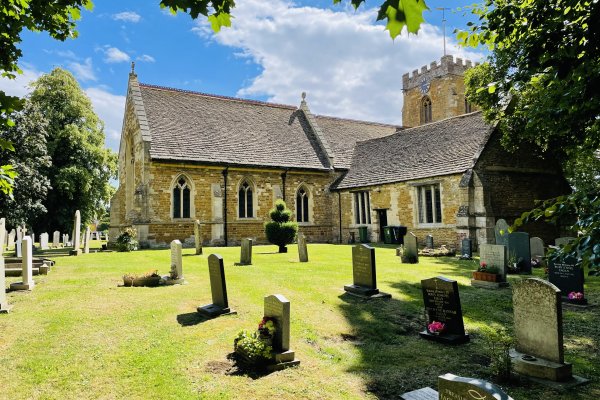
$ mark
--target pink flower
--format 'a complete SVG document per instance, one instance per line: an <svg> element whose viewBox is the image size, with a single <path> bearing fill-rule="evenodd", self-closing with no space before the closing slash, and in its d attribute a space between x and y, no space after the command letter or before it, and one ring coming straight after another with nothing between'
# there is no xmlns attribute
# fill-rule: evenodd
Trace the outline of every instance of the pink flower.
<svg viewBox="0 0 600 400"><path fill-rule="evenodd" d="M438 333L443 331L445 327L445 324L441 322L435 321L434 321L428 325L428 330L432 333Z"/></svg>
<svg viewBox="0 0 600 400"><path fill-rule="evenodd" d="M486 268L487 267L487 263L483 261L483 262L480 263L480 265L482 268Z"/></svg>
<svg viewBox="0 0 600 400"><path fill-rule="evenodd" d="M579 292L571 292L568 294L568 298L571 300L582 300L584 297L583 293Z"/></svg>

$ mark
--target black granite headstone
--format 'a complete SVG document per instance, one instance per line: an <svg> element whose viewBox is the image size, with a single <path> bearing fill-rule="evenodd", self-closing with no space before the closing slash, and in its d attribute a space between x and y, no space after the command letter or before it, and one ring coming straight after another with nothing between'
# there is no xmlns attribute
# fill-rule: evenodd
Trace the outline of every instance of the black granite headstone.
<svg viewBox="0 0 600 400"><path fill-rule="evenodd" d="M422 280L421 283L424 303L427 316L427 325L424 331L420 332L420 336L426 339L432 340L448 344L459 344L469 342L469 336L465 332L459 295L457 282L440 276L433 278ZM438 333L430 332L428 327L434 321L444 323L444 330Z"/></svg>
<svg viewBox="0 0 600 400"><path fill-rule="evenodd" d="M574 257L569 256L564 259L565 260L557 261L550 260L548 268L549 272L548 277L549 281L561 290L561 295L564 301L577 304L587 304L587 300L584 295L584 272L580 262ZM576 298L569 299L569 293L580 293L584 297L580 299Z"/></svg>
<svg viewBox="0 0 600 400"><path fill-rule="evenodd" d="M225 276L224 271L223 258L217 254L211 254L208 258L208 264L213 304L202 306L197 308L198 313L210 318L225 314L229 314L236 313L231 311L228 305L228 301Z"/></svg>
<svg viewBox="0 0 600 400"><path fill-rule="evenodd" d="M461 256L464 258L472 258L472 239L468 238L466 238L462 240L461 245L462 243L461 250Z"/></svg>
<svg viewBox="0 0 600 400"><path fill-rule="evenodd" d="M521 273L528 274L532 274L531 258L529 234L524 232L513 232L508 235L508 253L509 259L514 257L516 261Z"/></svg>
<svg viewBox="0 0 600 400"><path fill-rule="evenodd" d="M375 250L373 247L365 244L358 244L352 248L353 280L353 285L344 285L344 290L348 293L364 297L392 297L388 294L382 293L378 290L376 282L376 273Z"/></svg>
<svg viewBox="0 0 600 400"><path fill-rule="evenodd" d="M491 383L482 380L457 376L450 374L446 374L438 377L438 384L439 400L514 400L497 386Z"/></svg>

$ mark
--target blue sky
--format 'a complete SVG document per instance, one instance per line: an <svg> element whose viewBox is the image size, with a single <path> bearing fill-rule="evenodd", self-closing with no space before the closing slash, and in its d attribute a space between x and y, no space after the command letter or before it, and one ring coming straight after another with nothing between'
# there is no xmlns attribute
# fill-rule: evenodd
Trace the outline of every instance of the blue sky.
<svg viewBox="0 0 600 400"><path fill-rule="evenodd" d="M436 7L452 7L447 13L448 53L473 60L481 60L481 54L456 47L453 32L454 28L465 28L471 14L456 10L472 1L428 0L431 11L424 14L427 22L417 36L405 34L393 41L375 20L377 1L369 0L356 13L347 3L334 6L332 0L307 0L291 2L286 0L237 0L232 27L214 35L204 19L194 20L184 13L174 16L158 7L159 1L96 1L93 12L84 12L78 25L79 35L77 39L60 42L50 39L46 33L24 32L22 45L23 55L20 65L24 72L16 81L0 80L0 88L11 94L25 95L27 83L59 66L70 70L91 99L96 111L104 121L108 147L118 150L130 61L136 61L136 71L141 82L190 90L291 104L299 104L301 91L306 91L309 106L314 113L400 124L402 103L401 82L402 75L440 58L442 54L441 13Z"/></svg>

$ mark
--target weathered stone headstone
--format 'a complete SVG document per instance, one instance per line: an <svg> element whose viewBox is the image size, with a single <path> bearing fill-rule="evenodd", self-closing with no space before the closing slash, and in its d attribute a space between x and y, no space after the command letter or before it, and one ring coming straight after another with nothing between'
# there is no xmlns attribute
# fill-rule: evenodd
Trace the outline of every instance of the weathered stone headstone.
<svg viewBox="0 0 600 400"><path fill-rule="evenodd" d="M22 241L21 239L17 239L17 240L15 243L15 256L19 258L23 257L22 256Z"/></svg>
<svg viewBox="0 0 600 400"><path fill-rule="evenodd" d="M424 303L427 316L427 325L425 330L420 332L420 336L426 339L432 340L447 344L459 344L469 342L469 335L465 333L457 282L440 276L433 278L422 280L421 283ZM444 324L444 329L438 334L429 331L429 325L434 322L440 322Z"/></svg>
<svg viewBox="0 0 600 400"><path fill-rule="evenodd" d="M536 259L541 260L545 257L545 252L544 243L542 239L538 237L533 237L531 238L530 239L530 245L531 257Z"/></svg>
<svg viewBox="0 0 600 400"><path fill-rule="evenodd" d="M242 239L241 246L240 262L235 264L238 265L251 265L252 263L252 250L253 240L249 238Z"/></svg>
<svg viewBox="0 0 600 400"><path fill-rule="evenodd" d="M434 243L433 236L431 235L427 235L426 238L426 247L431 249L434 248Z"/></svg>
<svg viewBox="0 0 600 400"><path fill-rule="evenodd" d="M344 285L344 290L350 294L364 298L391 298L390 294L380 292L376 283L376 273L375 248L365 244L356 244L352 249L353 285Z"/></svg>
<svg viewBox="0 0 600 400"><path fill-rule="evenodd" d="M495 225L495 236L496 244L499 245L503 245L508 246L509 225L508 224L504 219L498 219Z"/></svg>
<svg viewBox="0 0 600 400"><path fill-rule="evenodd" d="M211 318L221 315L236 313L230 309L228 303L225 274L223 262L223 258L217 254L211 254L208 258L208 266L210 279L212 299L213 303L202 307L198 307L197 311L204 316Z"/></svg>
<svg viewBox="0 0 600 400"><path fill-rule="evenodd" d="M171 267L169 276L164 276L163 279L164 283L171 285L177 284L181 284L185 282L182 269L182 243L178 240L173 240L170 245L171 253Z"/></svg>
<svg viewBox="0 0 600 400"><path fill-rule="evenodd" d="M86 230L85 235L84 248L84 252L85 254L89 254L89 250L91 238L91 232L89 227L87 227Z"/></svg>
<svg viewBox="0 0 600 400"><path fill-rule="evenodd" d="M580 262L574 257L569 256L561 261L557 261L549 260L548 267L548 278L550 282L560 289L563 301L576 304L587 304L587 300L584 293L584 271ZM572 299L569 296L571 293L575 294ZM581 298L578 297L580 293Z"/></svg>
<svg viewBox="0 0 600 400"><path fill-rule="evenodd" d="M17 227L16 230L16 241L21 241L23 237L23 232L21 227Z"/></svg>
<svg viewBox="0 0 600 400"><path fill-rule="evenodd" d="M80 255L81 253L80 244L80 240L81 232L80 234L81 224L81 219L80 212L78 209L75 213L74 229L73 236L73 249L70 254L76 256Z"/></svg>
<svg viewBox="0 0 600 400"><path fill-rule="evenodd" d="M499 281L497 282L491 282L475 280L470 281L472 286L488 288L496 288L509 286L506 279L507 271L507 246L490 244L480 244L480 263L486 262L487 267L494 267L498 269Z"/></svg>
<svg viewBox="0 0 600 400"><path fill-rule="evenodd" d="M0 313L8 313L11 309L13 307L9 305L7 299L6 292L5 287L6 289L5 267L4 258L0 251Z"/></svg>
<svg viewBox="0 0 600 400"><path fill-rule="evenodd" d="M514 400L509 396L499 387L489 382L473 378L468 378L452 375L454 374L446 374L438 377L438 382L439 400Z"/></svg>
<svg viewBox="0 0 600 400"><path fill-rule="evenodd" d="M569 380L572 376L572 365L564 363L563 332L561 294L559 289L553 284L538 278L531 278L514 283L513 300L515 341L515 349L511 351L515 371L521 374L554 381L562 381Z"/></svg>
<svg viewBox="0 0 600 400"><path fill-rule="evenodd" d="M10 249L14 246L15 242L16 233L15 229L13 229L9 232L8 236L8 240L7 245L8 249Z"/></svg>
<svg viewBox="0 0 600 400"><path fill-rule="evenodd" d="M40 236L40 246L41 250L48 250L49 248L49 237L48 233L42 233Z"/></svg>
<svg viewBox="0 0 600 400"><path fill-rule="evenodd" d="M275 363L269 369L276 370L300 364L300 360L295 360L295 353L290 348L290 302L282 295L278 294L276 295L265 296L264 301L264 316L269 317L274 319L275 329L275 336L273 340L273 349L275 353Z"/></svg>
<svg viewBox="0 0 600 400"><path fill-rule="evenodd" d="M401 261L404 263L418 263L418 248L417 239L415 235L410 231L404 238L404 247L402 256Z"/></svg>
<svg viewBox="0 0 600 400"><path fill-rule="evenodd" d="M561 247L559 246L563 246L575 240L577 238L571 237L561 237L555 239L555 245Z"/></svg>
<svg viewBox="0 0 600 400"><path fill-rule="evenodd" d="M308 262L308 255L306 239L305 235L302 233L298 233L297 240L298 244L299 260L301 262Z"/></svg>
<svg viewBox="0 0 600 400"><path fill-rule="evenodd" d="M201 224L199 220L194 221L194 230L195 250L195 254L200 256L203 252L202 243L201 228Z"/></svg>
<svg viewBox="0 0 600 400"><path fill-rule="evenodd" d="M25 236L22 240L22 282L15 282L10 285L11 290L32 290L35 285L33 278L33 258L31 237Z"/></svg>
<svg viewBox="0 0 600 400"><path fill-rule="evenodd" d="M471 259L472 257L472 239L468 238L466 238L461 241L461 257L467 259Z"/></svg>
<svg viewBox="0 0 600 400"><path fill-rule="evenodd" d="M52 245L54 248L58 248L60 245L60 232L58 231L54 231L53 236L53 241Z"/></svg>
<svg viewBox="0 0 600 400"><path fill-rule="evenodd" d="M35 248L35 243L36 243L35 239L35 235L32 231L29 236L32 238L32 243Z"/></svg>
<svg viewBox="0 0 600 400"><path fill-rule="evenodd" d="M508 235L508 252L509 258L516 258L517 265L521 273L531 274L532 270L531 263L531 256L529 234L524 232L513 232Z"/></svg>
<svg viewBox="0 0 600 400"><path fill-rule="evenodd" d="M6 231L5 218L0 218L0 255L4 250L4 246L6 242L6 236L7 232Z"/></svg>

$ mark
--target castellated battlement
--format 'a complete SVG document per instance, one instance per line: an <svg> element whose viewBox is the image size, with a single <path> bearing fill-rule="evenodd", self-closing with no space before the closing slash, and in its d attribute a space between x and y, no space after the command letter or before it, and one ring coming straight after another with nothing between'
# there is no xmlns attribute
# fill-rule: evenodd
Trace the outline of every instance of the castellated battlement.
<svg viewBox="0 0 600 400"><path fill-rule="evenodd" d="M403 89L408 90L420 85L423 80L431 81L432 79L447 75L463 75L466 70L479 63L473 63L469 60L464 60L464 64L462 58L455 58L451 55L446 55L441 58L440 65L435 61L428 66L422 66L420 70L414 70L411 74L407 73L403 75Z"/></svg>

